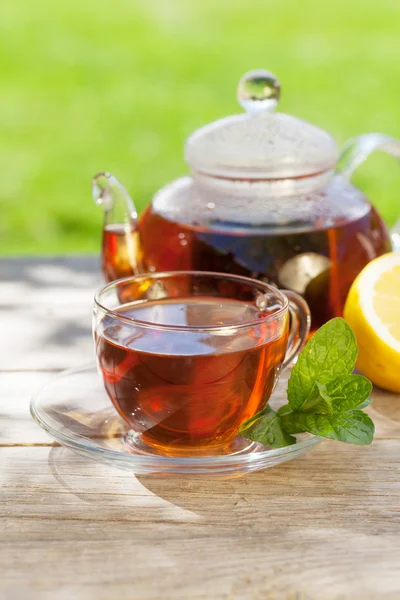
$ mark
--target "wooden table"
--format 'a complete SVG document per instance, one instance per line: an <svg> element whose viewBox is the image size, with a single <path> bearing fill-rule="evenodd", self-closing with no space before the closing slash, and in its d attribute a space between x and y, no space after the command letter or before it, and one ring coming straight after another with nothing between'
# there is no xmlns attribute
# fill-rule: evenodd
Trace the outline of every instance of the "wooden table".
<svg viewBox="0 0 400 600"><path fill-rule="evenodd" d="M0 599L19 599L252 600L359 600L400 599L400 397L375 390L372 410L377 426L376 439L370 447L357 447L325 441L303 458L237 479L214 480L137 476L86 460L55 444L31 419L28 408L30 395L59 370L86 362L92 358L91 305L93 292L99 283L96 259L77 257L61 259L24 259L0 261L1 398L0 419Z"/></svg>

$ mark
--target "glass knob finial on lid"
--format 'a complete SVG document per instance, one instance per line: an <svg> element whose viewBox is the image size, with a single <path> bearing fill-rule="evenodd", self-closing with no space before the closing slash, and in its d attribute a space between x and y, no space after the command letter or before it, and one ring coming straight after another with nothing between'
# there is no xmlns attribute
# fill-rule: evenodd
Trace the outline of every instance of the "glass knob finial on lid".
<svg viewBox="0 0 400 600"><path fill-rule="evenodd" d="M263 69L257 69L245 73L240 79L237 90L237 94L238 102L247 113L256 114L266 111L273 111L277 106L280 96L280 83L276 76L271 72Z"/></svg>

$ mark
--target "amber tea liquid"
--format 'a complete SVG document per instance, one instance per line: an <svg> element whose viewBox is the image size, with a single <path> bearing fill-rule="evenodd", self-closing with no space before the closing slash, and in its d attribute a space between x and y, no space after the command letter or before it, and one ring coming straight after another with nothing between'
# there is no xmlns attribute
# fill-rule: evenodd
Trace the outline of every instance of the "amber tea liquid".
<svg viewBox="0 0 400 600"><path fill-rule="evenodd" d="M137 229L128 225L120 224L112 224L105 227L103 231L102 250L102 268L105 280L108 282L121 278L139 273L142 269L142 258L140 241Z"/></svg>
<svg viewBox="0 0 400 600"><path fill-rule="evenodd" d="M342 221L329 228L290 234L263 233L259 231L252 233L250 229L241 234L225 226L223 230L212 231L182 223L172 222L149 207L142 217L140 224L143 253L148 269L160 271L179 270L196 270L221 272L249 276L301 293L309 304L312 316L312 329L316 329L331 318L342 315L344 305L350 286L363 267L374 258L390 250L389 238L384 224L372 206L363 217L350 221ZM285 273L282 267L295 259L290 273Z"/></svg>
<svg viewBox="0 0 400 600"><path fill-rule="evenodd" d="M181 332L142 327L137 329L111 316L105 316L96 334L96 351L106 390L116 409L135 431L140 433L142 442L173 456L176 451L193 452L226 447L237 434L240 424L263 408L273 390L287 347L287 327L279 330L278 320L259 323L254 327L236 327L265 317L255 306L237 300L202 296L152 301L128 305L118 309L119 314L148 322L191 327L224 326L220 334L212 334L202 331L185 330Z"/></svg>

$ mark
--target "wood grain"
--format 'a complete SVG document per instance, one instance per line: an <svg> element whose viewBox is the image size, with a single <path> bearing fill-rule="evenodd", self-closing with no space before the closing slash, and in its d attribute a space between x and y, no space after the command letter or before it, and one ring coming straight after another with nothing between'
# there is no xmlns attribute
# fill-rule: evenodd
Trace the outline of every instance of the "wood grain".
<svg viewBox="0 0 400 600"><path fill-rule="evenodd" d="M70 260L64 259L50 259L37 261L30 259L6 260L0 261L0 294L1 326L2 338L8 342L0 346L0 369L15 371L23 370L60 369L76 366L91 359L93 355L91 335L91 317L93 296L100 283L97 261L91 257L80 260L76 257Z"/></svg>
<svg viewBox="0 0 400 600"><path fill-rule="evenodd" d="M84 459L54 444L29 416L29 396L60 369L81 364L92 356L90 322L92 294L98 283L95 259L68 259L0 261L0 329L11 341L0 353L0 599L154 600L396 600L400 599L400 396L375 390L371 412L378 428L375 440L370 447L354 447L327 441L297 460L244 477L221 480L136 476ZM12 319L21 329L10 326Z"/></svg>
<svg viewBox="0 0 400 600"><path fill-rule="evenodd" d="M0 388L1 392L0 409L0 446L13 445L17 445L48 444L53 442L48 435L38 426L31 427L34 425L30 414L29 406L32 395L36 394L46 382L50 380L56 373L54 372L29 371L27 372L0 372Z"/></svg>
<svg viewBox="0 0 400 600"><path fill-rule="evenodd" d="M0 584L6 591L22 568L17 559L22 549L30 569L23 575L30 588L56 595L60 585L73 596L83 587L91 597L181 598L258 598L257 593L277 593L274 597L285 598L296 592L300 597L322 599L395 597L398 587L398 560L400 548L400 453L400 442L396 440L380 440L365 450L326 442L310 454L290 463L241 478L215 481L132 476L82 459L62 448L2 448L0 521L6 520L0 551L0 564L7 565L8 580L2 575ZM47 564L46 577L39 586L42 563ZM246 588L246 596L241 596L241 588Z"/></svg>

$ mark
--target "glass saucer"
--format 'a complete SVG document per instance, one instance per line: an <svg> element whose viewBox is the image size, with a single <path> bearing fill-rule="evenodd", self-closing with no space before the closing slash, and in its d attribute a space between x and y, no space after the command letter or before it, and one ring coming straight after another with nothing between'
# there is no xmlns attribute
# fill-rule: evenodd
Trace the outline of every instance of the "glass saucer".
<svg viewBox="0 0 400 600"><path fill-rule="evenodd" d="M31 413L36 422L52 437L59 443L76 451L82 455L117 468L133 471L138 474L163 473L178 475L235 476L280 464L304 454L320 441L319 437L308 434L296 435L297 443L280 449L272 449L257 443L238 444L230 454L189 457L170 457L143 449L132 443L136 435L114 409L104 389L95 364L91 363L78 368L65 371L45 385L31 403ZM271 406L275 408L284 403L287 376L283 375L270 400Z"/></svg>

